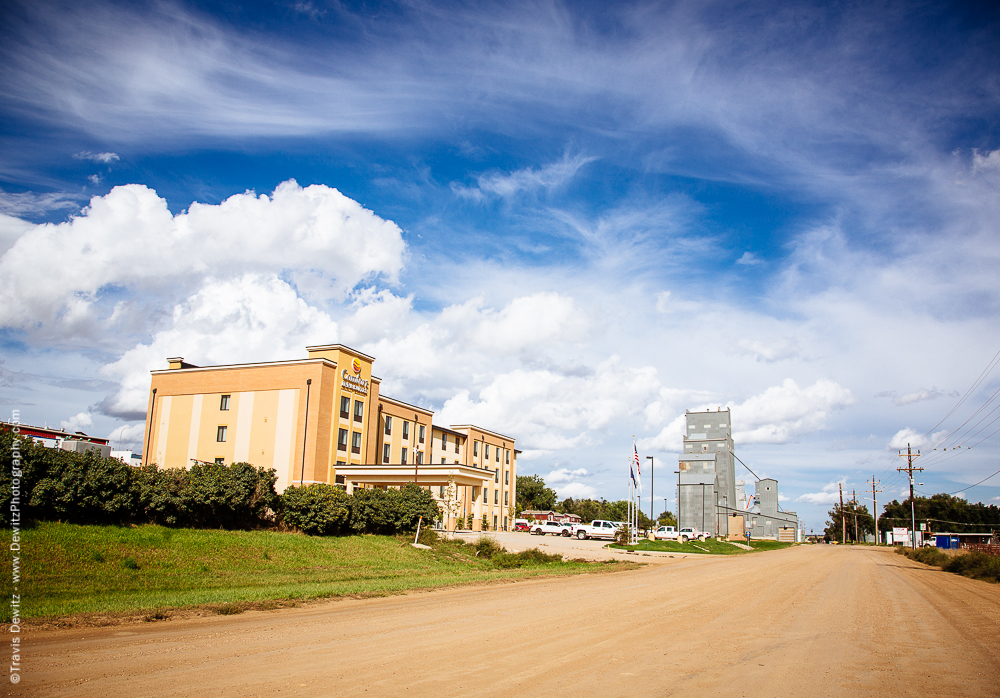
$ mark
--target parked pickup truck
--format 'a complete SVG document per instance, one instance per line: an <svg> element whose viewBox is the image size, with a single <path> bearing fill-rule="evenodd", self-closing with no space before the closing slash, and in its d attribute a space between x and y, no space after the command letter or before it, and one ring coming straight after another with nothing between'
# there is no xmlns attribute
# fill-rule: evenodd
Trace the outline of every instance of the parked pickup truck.
<svg viewBox="0 0 1000 698"><path fill-rule="evenodd" d="M548 520L543 521L539 521L532 524L530 532L534 535L545 535L546 533L550 533L554 535L562 535L564 528L560 522Z"/></svg>
<svg viewBox="0 0 1000 698"><path fill-rule="evenodd" d="M678 531L677 538L681 543L696 539L700 541L704 541L708 538L712 537L711 534L706 533L690 527L682 528Z"/></svg>
<svg viewBox="0 0 1000 698"><path fill-rule="evenodd" d="M675 526L659 526L654 533L654 537L658 540L678 540L678 532Z"/></svg>
<svg viewBox="0 0 1000 698"><path fill-rule="evenodd" d="M615 533L620 525L616 522L600 520L595 520L589 524L578 524L573 527L573 533L578 539L582 540L590 538L601 538L614 539Z"/></svg>

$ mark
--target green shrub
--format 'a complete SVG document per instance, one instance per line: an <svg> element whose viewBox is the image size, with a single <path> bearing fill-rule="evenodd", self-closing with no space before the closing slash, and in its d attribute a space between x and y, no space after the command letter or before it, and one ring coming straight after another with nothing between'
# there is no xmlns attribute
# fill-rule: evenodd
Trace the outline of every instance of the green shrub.
<svg viewBox="0 0 1000 698"><path fill-rule="evenodd" d="M81 524L123 524L131 521L134 516L138 500L134 469L117 459L104 458L94 451L81 454L35 446L33 454L36 465L44 465L44 472L39 468L33 471L39 476L32 489L28 505L31 518L37 520L58 520ZM49 453L40 453L41 448Z"/></svg>
<svg viewBox="0 0 1000 698"><path fill-rule="evenodd" d="M915 550L911 550L907 555L909 558L925 564L943 567L949 561L949 557L935 547L924 547Z"/></svg>
<svg viewBox="0 0 1000 698"><path fill-rule="evenodd" d="M166 526L180 526L187 525L191 519L189 508L190 501L188 496L189 478L188 471L180 468L170 468L160 469L153 463L139 469L136 476L140 514L139 518L148 522Z"/></svg>
<svg viewBox="0 0 1000 698"><path fill-rule="evenodd" d="M994 582L1000 582L1000 557L992 556L976 550L963 555L959 555L949 559L945 556L946 561L942 566L945 571L956 573L971 578Z"/></svg>
<svg viewBox="0 0 1000 698"><path fill-rule="evenodd" d="M481 536L474 545L477 556L482 558L491 559L497 554L506 552L505 548L492 536Z"/></svg>
<svg viewBox="0 0 1000 698"><path fill-rule="evenodd" d="M439 537L436 531L430 527L429 523L426 520L420 530L417 542L424 545L433 546L439 541Z"/></svg>
<svg viewBox="0 0 1000 698"><path fill-rule="evenodd" d="M281 496L281 516L284 523L297 528L310 535L335 535L348 531L351 513L351 496L338 486L317 483L302 487L288 487Z"/></svg>
<svg viewBox="0 0 1000 698"><path fill-rule="evenodd" d="M256 527L265 521L270 513L278 508L278 496L274 488L277 478L275 470L259 468L245 462L228 465L212 463L195 463L188 472L188 481L185 493L191 526L231 529L243 529Z"/></svg>
<svg viewBox="0 0 1000 698"><path fill-rule="evenodd" d="M420 517L427 523L440 516L440 511L430 492L411 483L400 489L358 489L353 492L351 504L351 529L356 532L390 535L402 532L415 531Z"/></svg>
<svg viewBox="0 0 1000 698"><path fill-rule="evenodd" d="M505 569L544 564L554 563L563 561L561 555L555 554L546 554L536 548L532 548L518 553L510 553L505 551L495 554L492 558L493 565L499 568Z"/></svg>

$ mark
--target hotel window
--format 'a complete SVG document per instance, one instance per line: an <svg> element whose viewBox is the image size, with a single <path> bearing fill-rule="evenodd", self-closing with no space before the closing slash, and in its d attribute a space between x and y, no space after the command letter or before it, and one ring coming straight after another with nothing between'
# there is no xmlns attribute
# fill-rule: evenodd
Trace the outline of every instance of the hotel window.
<svg viewBox="0 0 1000 698"><path fill-rule="evenodd" d="M498 447L495 451L495 458L496 462L500 463L500 450Z"/></svg>
<svg viewBox="0 0 1000 698"><path fill-rule="evenodd" d="M478 441L474 441L474 451L473 453L474 457L478 457L479 453L478 445Z"/></svg>
<svg viewBox="0 0 1000 698"><path fill-rule="evenodd" d="M346 451L348 446L348 430L340 427L338 437L338 451Z"/></svg>
<svg viewBox="0 0 1000 698"><path fill-rule="evenodd" d="M349 419L350 415L350 405L351 401L350 397L346 396L342 396L340 404L340 417L345 419Z"/></svg>
<svg viewBox="0 0 1000 698"><path fill-rule="evenodd" d="M440 462L442 464L446 464L446 459L445 457L441 457Z"/></svg>
<svg viewBox="0 0 1000 698"><path fill-rule="evenodd" d="M217 431L217 442L226 442L227 434L227 426L218 426Z"/></svg>
<svg viewBox="0 0 1000 698"><path fill-rule="evenodd" d="M215 464L222 465L224 465L225 461L224 457L218 457L214 459Z"/></svg>
<svg viewBox="0 0 1000 698"><path fill-rule="evenodd" d="M419 443L424 443L425 441L425 433L426 435L425 426L420 424L419 429Z"/></svg>
<svg viewBox="0 0 1000 698"><path fill-rule="evenodd" d="M505 491L504 494L504 504L506 507L509 503L509 492Z"/></svg>
<svg viewBox="0 0 1000 698"><path fill-rule="evenodd" d="M507 471L505 471L505 485L509 485L509 470Z"/></svg>
<svg viewBox="0 0 1000 698"><path fill-rule="evenodd" d="M363 420L364 402L355 399L354 404L354 422L362 422Z"/></svg>
<svg viewBox="0 0 1000 698"><path fill-rule="evenodd" d="M361 450L361 432L352 432L352 447L351 449L352 453L360 454Z"/></svg>
<svg viewBox="0 0 1000 698"><path fill-rule="evenodd" d="M499 490L495 490L494 493L494 504L498 504L499 502Z"/></svg>
<svg viewBox="0 0 1000 698"><path fill-rule="evenodd" d="M384 433L387 437L391 435L391 430L392 420L391 416L387 415L386 414L385 419Z"/></svg>
<svg viewBox="0 0 1000 698"><path fill-rule="evenodd" d="M490 448L489 444L484 444L484 458L488 460L490 456Z"/></svg>
<svg viewBox="0 0 1000 698"><path fill-rule="evenodd" d="M505 464L509 465L510 461L510 454L509 450L505 450Z"/></svg>
<svg viewBox="0 0 1000 698"><path fill-rule="evenodd" d="M441 444L442 450L445 450L447 446L447 434L442 434L441 439Z"/></svg>
<svg viewBox="0 0 1000 698"><path fill-rule="evenodd" d="M476 498L477 494L477 487L473 486L472 486L471 491L471 498L473 502Z"/></svg>
<svg viewBox="0 0 1000 698"><path fill-rule="evenodd" d="M444 495L444 486L439 486L439 497L443 499Z"/></svg>
<svg viewBox="0 0 1000 698"><path fill-rule="evenodd" d="M383 449L383 463L390 463L390 444L384 444Z"/></svg>
<svg viewBox="0 0 1000 698"><path fill-rule="evenodd" d="M458 438L456 438L454 444L454 451L456 454L459 453L459 442Z"/></svg>
<svg viewBox="0 0 1000 698"><path fill-rule="evenodd" d="M402 436L403 440L409 440L409 429L410 423L404 420L403 425Z"/></svg>
<svg viewBox="0 0 1000 698"><path fill-rule="evenodd" d="M230 408L230 397L232 396L228 395L222 395L220 405L220 411L228 411Z"/></svg>
<svg viewBox="0 0 1000 698"><path fill-rule="evenodd" d="M416 451L415 454L416 463L419 464L423 464L423 452L419 451Z"/></svg>
<svg viewBox="0 0 1000 698"><path fill-rule="evenodd" d="M494 471L495 481L495 483L499 483L499 469L498 469Z"/></svg>
<svg viewBox="0 0 1000 698"><path fill-rule="evenodd" d="M496 530L498 523L498 519L497 515L494 515L493 520L493 526L494 530Z"/></svg>
<svg viewBox="0 0 1000 698"><path fill-rule="evenodd" d="M401 451L401 464L407 464L408 458L408 449L404 446Z"/></svg>

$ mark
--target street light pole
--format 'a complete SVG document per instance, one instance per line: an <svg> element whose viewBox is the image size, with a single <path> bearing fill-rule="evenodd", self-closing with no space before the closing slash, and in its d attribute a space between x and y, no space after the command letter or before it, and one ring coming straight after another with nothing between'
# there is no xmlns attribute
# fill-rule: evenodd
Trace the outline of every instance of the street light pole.
<svg viewBox="0 0 1000 698"><path fill-rule="evenodd" d="M653 456L647 456L646 458L651 461L650 465L651 483L651 503L650 512L651 525L655 525L655 518L653 517L654 507L654 474L655 464Z"/></svg>

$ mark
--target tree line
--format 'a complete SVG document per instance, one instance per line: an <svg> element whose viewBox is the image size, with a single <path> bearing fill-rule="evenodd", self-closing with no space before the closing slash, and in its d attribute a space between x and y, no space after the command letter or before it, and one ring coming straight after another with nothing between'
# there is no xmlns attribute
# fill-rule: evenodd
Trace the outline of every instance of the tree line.
<svg viewBox="0 0 1000 698"><path fill-rule="evenodd" d="M314 484L303 487L288 487L281 496L275 491L276 471L242 463L231 464L197 463L189 469L165 468L149 465L137 468L114 458L103 458L93 451L82 454L44 447L27 439L20 439L20 468L13 467L13 431L0 428L0 452L3 464L0 481L4 512L11 512L13 503L21 514L21 527L36 521L61 521L69 523L122 525L151 523L174 527L241 529L291 527L316 535L363 533L391 534L415 530L420 516L427 523L441 518L441 512L430 492L411 484L399 490L362 489L351 495L334 485ZM5 526L11 527L11 520L5 516Z"/></svg>
<svg viewBox="0 0 1000 698"><path fill-rule="evenodd" d="M926 497L915 497L913 501L916 523L929 523L929 531L940 531L952 533L981 532L989 533L992 528L1000 529L1000 506L969 502L958 497L942 493ZM856 542L865 541L865 535L875 535L875 521L866 505L846 500L842 506L837 502L828 513L829 518L823 536L829 540ZM880 536L895 527L910 528L912 523L910 498L901 501L894 500L883 507L883 511L878 520L878 529ZM841 523L846 524L846 537Z"/></svg>

